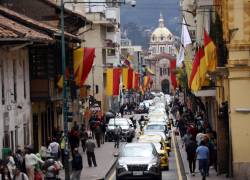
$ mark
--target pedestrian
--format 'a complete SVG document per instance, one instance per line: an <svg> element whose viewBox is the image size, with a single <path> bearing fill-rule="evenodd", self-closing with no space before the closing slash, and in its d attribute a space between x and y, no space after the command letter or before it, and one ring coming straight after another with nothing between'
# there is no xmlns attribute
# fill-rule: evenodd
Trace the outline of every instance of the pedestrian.
<svg viewBox="0 0 250 180"><path fill-rule="evenodd" d="M119 148L120 137L121 135L122 130L120 126L116 125L114 131L114 139L115 141L114 148Z"/></svg>
<svg viewBox="0 0 250 180"><path fill-rule="evenodd" d="M2 168L1 177L0 179L3 180L12 180L10 173L7 166L5 164Z"/></svg>
<svg viewBox="0 0 250 180"><path fill-rule="evenodd" d="M64 152L65 148L65 137L63 132L62 135L60 139L60 146L61 154L60 152L61 156L61 160L64 167L65 164L64 160L65 156L65 150Z"/></svg>
<svg viewBox="0 0 250 180"><path fill-rule="evenodd" d="M96 146L95 145L94 141L93 141L91 136L89 136L89 138L86 142L86 151L88 163L89 167L92 167L92 161L93 163L93 164L96 168L97 166L96 160L95 156L95 152L94 151Z"/></svg>
<svg viewBox="0 0 250 180"><path fill-rule="evenodd" d="M97 143L97 147L100 148L101 140L100 142L101 138L101 129L99 123L100 125L99 120L94 131L95 135L96 143Z"/></svg>
<svg viewBox="0 0 250 180"><path fill-rule="evenodd" d="M36 156L35 154L31 153L31 149L27 148L26 149L25 161L26 171L29 178L29 180L34 180L34 173L35 167L39 162L43 164L44 164L44 161Z"/></svg>
<svg viewBox="0 0 250 180"><path fill-rule="evenodd" d="M185 146L186 147L187 159L189 163L189 165L190 173L193 175L191 176L195 176L196 162L196 152L197 146L196 142L194 138L192 138L189 140L188 141Z"/></svg>
<svg viewBox="0 0 250 180"><path fill-rule="evenodd" d="M14 159L16 167L17 168L23 172L25 172L24 159L21 149L17 149L17 150L14 156Z"/></svg>
<svg viewBox="0 0 250 180"><path fill-rule="evenodd" d="M28 176L24 173L18 168L16 168L14 172L15 172L14 175L13 180L29 180Z"/></svg>
<svg viewBox="0 0 250 180"><path fill-rule="evenodd" d="M104 144L105 142L105 138L106 126L104 120L100 121L101 137L100 140L101 138L101 144Z"/></svg>
<svg viewBox="0 0 250 180"><path fill-rule="evenodd" d="M191 140L192 136L189 132L188 130L187 133L182 137L183 143L183 147L185 144L185 147L190 140Z"/></svg>
<svg viewBox="0 0 250 180"><path fill-rule="evenodd" d="M84 129L86 128L82 128L80 135L82 148L84 153L86 149L86 142L88 139L88 132Z"/></svg>
<svg viewBox="0 0 250 180"><path fill-rule="evenodd" d="M196 150L196 155L199 162L199 170L202 176L202 180L205 180L207 175L208 166L209 154L209 150L207 146L206 146L204 141L201 141L199 146Z"/></svg>
<svg viewBox="0 0 250 180"><path fill-rule="evenodd" d="M14 169L16 169L16 166L13 153L12 152L11 150L8 154L7 159L7 167L9 171L9 172L12 179L14 175Z"/></svg>
<svg viewBox="0 0 250 180"><path fill-rule="evenodd" d="M76 147L74 150L74 155L72 161L72 171L71 178L69 179L74 180L80 180L81 172L83 168L82 157L78 151L78 150Z"/></svg>
<svg viewBox="0 0 250 180"><path fill-rule="evenodd" d="M51 143L49 144L48 149L48 150L54 158L56 160L58 160L59 156L60 148L60 146L58 142L57 143L55 138L53 138Z"/></svg>

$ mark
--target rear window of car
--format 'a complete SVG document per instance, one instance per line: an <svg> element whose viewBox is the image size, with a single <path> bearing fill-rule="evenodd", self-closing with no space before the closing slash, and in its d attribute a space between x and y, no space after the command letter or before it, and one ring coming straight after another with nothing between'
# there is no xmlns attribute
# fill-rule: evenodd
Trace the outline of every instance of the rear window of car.
<svg viewBox="0 0 250 180"><path fill-rule="evenodd" d="M121 156L124 157L148 157L152 155L153 153L153 147L150 145L138 145L136 146L125 146L123 150L122 151Z"/></svg>

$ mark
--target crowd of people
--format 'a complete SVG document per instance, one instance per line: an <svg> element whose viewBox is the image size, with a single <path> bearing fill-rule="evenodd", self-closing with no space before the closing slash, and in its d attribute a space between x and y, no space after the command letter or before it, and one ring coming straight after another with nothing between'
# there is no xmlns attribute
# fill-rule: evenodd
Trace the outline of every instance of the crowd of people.
<svg viewBox="0 0 250 180"><path fill-rule="evenodd" d="M217 172L217 160L216 137L216 132L212 130L212 129L206 117L204 112L200 111L195 113L193 113L191 109L188 109L187 105L183 104L176 98L172 104L171 112L176 120L176 125L178 129L183 142L182 146L185 150L187 155L187 160L189 164L190 173L195 177L196 161L197 159L199 163L199 170L203 179L206 179L207 176L209 176L209 170L212 165Z"/></svg>

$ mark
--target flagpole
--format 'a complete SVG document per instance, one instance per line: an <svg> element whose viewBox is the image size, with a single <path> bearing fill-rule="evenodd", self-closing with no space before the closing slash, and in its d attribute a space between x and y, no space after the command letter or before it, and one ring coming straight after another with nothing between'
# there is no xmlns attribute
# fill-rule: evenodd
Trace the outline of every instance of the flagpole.
<svg viewBox="0 0 250 180"><path fill-rule="evenodd" d="M62 65L63 83L63 93L62 91L63 99L63 111L64 129L64 140L65 140L64 158L65 177L65 180L70 180L69 165L69 161L68 142L68 123L67 100L67 90L66 88L67 84L66 75L66 63L65 46L64 27L64 0L61 0L61 11L60 15L61 27L61 57Z"/></svg>

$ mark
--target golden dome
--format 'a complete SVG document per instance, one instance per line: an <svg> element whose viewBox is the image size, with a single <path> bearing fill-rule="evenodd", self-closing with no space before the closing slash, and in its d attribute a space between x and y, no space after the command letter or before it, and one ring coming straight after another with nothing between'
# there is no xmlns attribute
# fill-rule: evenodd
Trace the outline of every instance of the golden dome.
<svg viewBox="0 0 250 180"><path fill-rule="evenodd" d="M163 14L160 14L159 23L159 27L155 29L151 35L151 42L167 41L172 41L173 37L172 39L172 34L164 25L164 19L162 15Z"/></svg>

